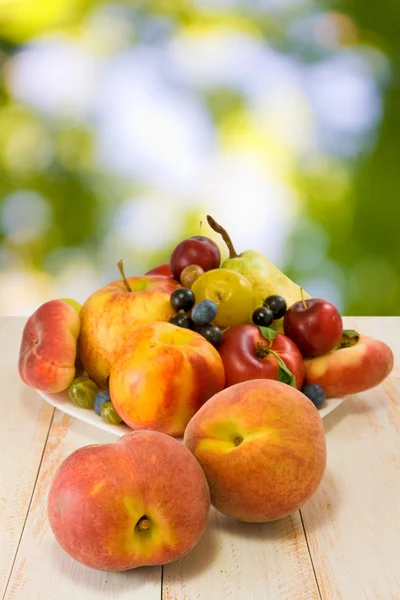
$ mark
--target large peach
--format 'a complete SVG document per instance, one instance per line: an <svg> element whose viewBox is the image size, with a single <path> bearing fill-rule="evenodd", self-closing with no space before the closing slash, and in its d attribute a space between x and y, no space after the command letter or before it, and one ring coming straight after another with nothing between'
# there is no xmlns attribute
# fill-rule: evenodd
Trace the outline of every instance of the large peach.
<svg viewBox="0 0 400 600"><path fill-rule="evenodd" d="M205 472L210 488L212 504L222 513L242 521L253 522L264 522L279 519L298 509L314 494L322 479L326 464L326 447L324 430L321 418L316 408L304 394L289 385L272 380L260 379L236 384L217 394L205 404L189 422L184 435L184 443L197 459Z"/></svg>
<svg viewBox="0 0 400 600"><path fill-rule="evenodd" d="M61 547L76 560L92 568L109 571L123 571L145 565L162 565L181 558L196 545L206 525L210 506L209 491L205 477L198 463L184 446L169 436L156 432L131 432L112 444L91 445L76 450L62 463L51 484L48 499L48 517L53 532Z"/></svg>
<svg viewBox="0 0 400 600"><path fill-rule="evenodd" d="M19 355L19 373L22 380L28 385L48 393L56 393L65 390L75 377L75 363L77 356L77 340L80 329L80 318L76 309L72 307L70 303L62 300L54 299L43 304L30 316L25 325L22 336Z"/></svg>
<svg viewBox="0 0 400 600"><path fill-rule="evenodd" d="M112 364L117 354L130 339L133 331L137 326L150 322L159 321L167 321L174 313L170 303L170 295L179 286L178 282L169 277L158 275L130 277L126 280L131 290L128 290L123 280L117 280L94 292L86 301L81 310L81 331L79 339L79 351L85 370L101 389L105 388Z"/></svg>
<svg viewBox="0 0 400 600"><path fill-rule="evenodd" d="M153 429L175 436L183 435L186 425L199 408L213 395L223 389L225 382L224 366L217 350L198 333L168 323L156 322L139 328L131 333L130 342L112 364L109 383L110 395L115 408L125 423L133 429Z"/></svg>
<svg viewBox="0 0 400 600"><path fill-rule="evenodd" d="M384 342L359 333L349 340L350 346L340 348L329 353L315 358L305 360L305 382L318 384L322 387L327 398L342 397L364 391L379 385L389 374L393 367L393 354L391 348Z"/></svg>

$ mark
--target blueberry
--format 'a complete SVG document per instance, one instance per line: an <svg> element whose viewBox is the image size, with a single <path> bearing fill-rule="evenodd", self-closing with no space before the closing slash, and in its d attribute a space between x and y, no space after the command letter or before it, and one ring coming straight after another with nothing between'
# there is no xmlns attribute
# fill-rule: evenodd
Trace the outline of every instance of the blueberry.
<svg viewBox="0 0 400 600"><path fill-rule="evenodd" d="M93 407L96 413L100 416L101 416L101 406L106 403L111 401L110 400L110 395L108 391L101 391L95 396L94 401L94 405Z"/></svg>
<svg viewBox="0 0 400 600"><path fill-rule="evenodd" d="M325 399L325 393L323 389L317 384L308 383L304 385L302 389L302 393L308 397L313 403L317 409L320 409L324 403Z"/></svg>
<svg viewBox="0 0 400 600"><path fill-rule="evenodd" d="M195 302L195 298L193 292L188 288L180 288L175 290L171 295L170 300L171 306L177 311L181 310L188 311L194 306Z"/></svg>
<svg viewBox="0 0 400 600"><path fill-rule="evenodd" d="M215 347L218 348L222 340L222 332L220 328L216 326L207 325L199 329L198 333L200 334Z"/></svg>
<svg viewBox="0 0 400 600"><path fill-rule="evenodd" d="M285 314L287 310L287 304L285 300L282 296L276 295L272 295L264 300L263 306L270 308L274 316L274 320L282 318Z"/></svg>
<svg viewBox="0 0 400 600"><path fill-rule="evenodd" d="M213 301L209 300L203 300L196 305L193 309L191 314L193 322L198 326L204 326L209 324L216 317L217 313L217 305Z"/></svg>
<svg viewBox="0 0 400 600"><path fill-rule="evenodd" d="M269 308L265 306L258 308L253 312L252 319L255 325L268 327L272 322L274 318L272 310Z"/></svg>
<svg viewBox="0 0 400 600"><path fill-rule="evenodd" d="M190 329L194 329L194 324L190 316L184 313L178 313L174 315L169 319L169 323L173 324L179 327Z"/></svg>

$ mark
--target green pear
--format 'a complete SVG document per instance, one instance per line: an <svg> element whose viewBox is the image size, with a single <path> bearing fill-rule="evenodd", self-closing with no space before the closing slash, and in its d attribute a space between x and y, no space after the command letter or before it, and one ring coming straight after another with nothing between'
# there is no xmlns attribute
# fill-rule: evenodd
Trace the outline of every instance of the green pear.
<svg viewBox="0 0 400 600"><path fill-rule="evenodd" d="M211 228L218 233L220 233L228 248L230 255L221 266L224 268L239 272L245 276L251 283L253 287L254 299L254 308L261 307L265 299L269 296L275 294L282 296L286 301L288 307L301 299L310 297L302 288L291 280L261 253L254 250L247 250L239 254L236 251L229 235L225 229L214 220L211 216L207 215L207 220ZM274 321L272 327L279 331L283 331L283 318L277 321Z"/></svg>

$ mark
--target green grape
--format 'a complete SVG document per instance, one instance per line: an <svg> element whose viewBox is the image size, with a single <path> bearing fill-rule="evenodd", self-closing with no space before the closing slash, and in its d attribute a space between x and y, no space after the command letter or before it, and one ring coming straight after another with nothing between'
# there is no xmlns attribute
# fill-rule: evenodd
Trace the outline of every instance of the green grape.
<svg viewBox="0 0 400 600"><path fill-rule="evenodd" d="M110 402L106 402L105 404L101 405L101 416L103 420L107 423L112 424L117 424L115 425L122 423L122 419L121 418L116 411L112 403Z"/></svg>
<svg viewBox="0 0 400 600"><path fill-rule="evenodd" d="M68 395L72 403L76 406L87 409L93 409L94 399L99 392L97 385L87 376L81 376L74 379L74 380L68 389Z"/></svg>

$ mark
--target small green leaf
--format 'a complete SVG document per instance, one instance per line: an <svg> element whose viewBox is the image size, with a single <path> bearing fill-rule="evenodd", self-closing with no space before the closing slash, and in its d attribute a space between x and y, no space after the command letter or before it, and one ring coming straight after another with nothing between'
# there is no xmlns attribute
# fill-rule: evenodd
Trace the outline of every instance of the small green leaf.
<svg viewBox="0 0 400 600"><path fill-rule="evenodd" d="M264 338L271 342L272 345L272 343L276 337L278 333L278 332L269 327L259 326L259 330L260 330Z"/></svg>
<svg viewBox="0 0 400 600"><path fill-rule="evenodd" d="M278 358L279 367L278 374L278 380L291 386L296 388L296 379L292 372L290 371L281 358Z"/></svg>

